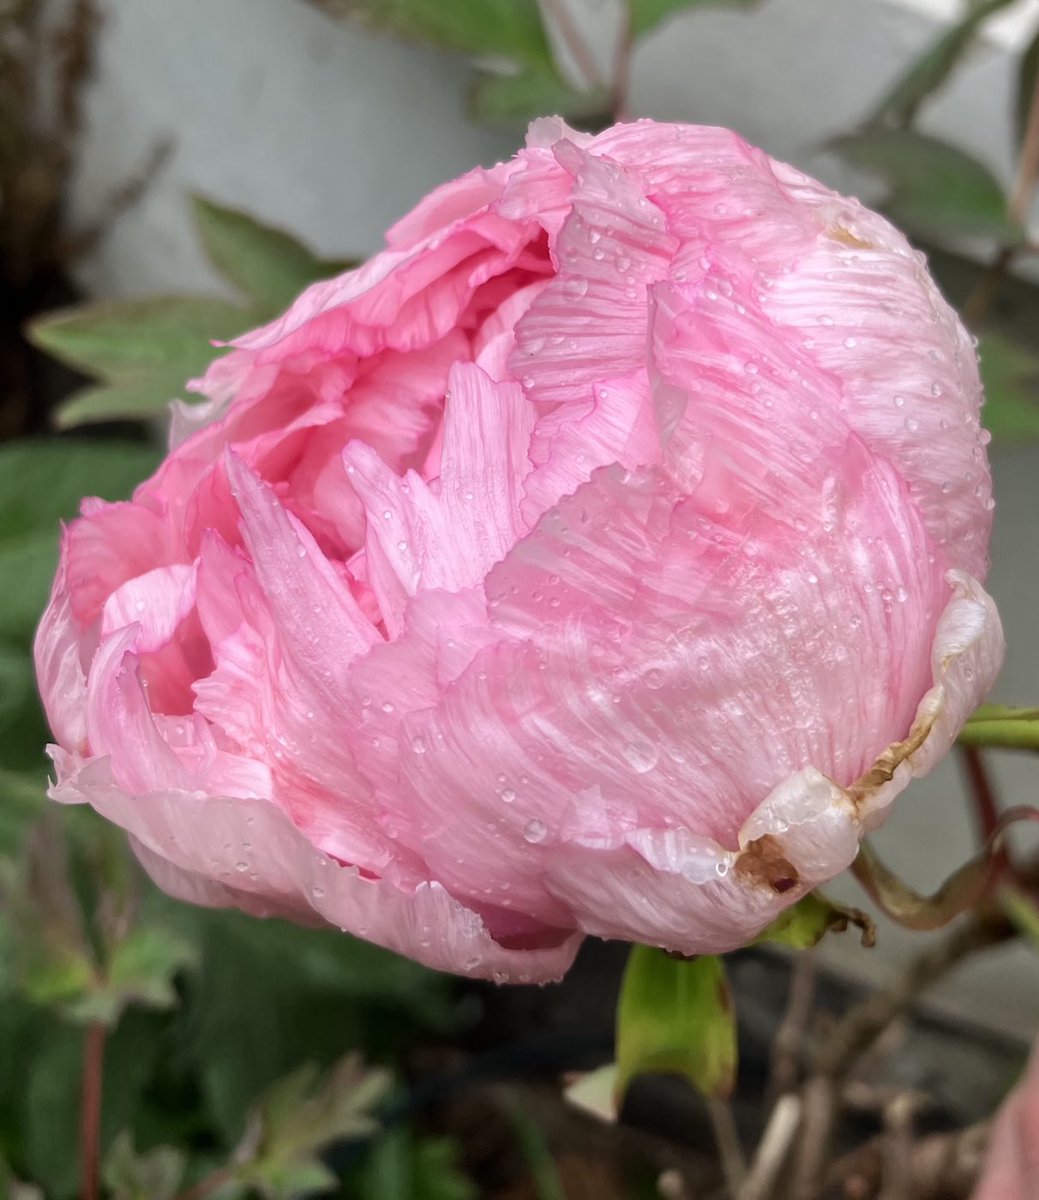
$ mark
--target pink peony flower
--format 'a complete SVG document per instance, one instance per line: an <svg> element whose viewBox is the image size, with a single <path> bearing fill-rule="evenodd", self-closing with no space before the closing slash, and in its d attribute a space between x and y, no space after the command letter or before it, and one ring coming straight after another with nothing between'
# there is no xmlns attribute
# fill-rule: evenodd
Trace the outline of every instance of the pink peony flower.
<svg viewBox="0 0 1039 1200"><path fill-rule="evenodd" d="M1006 1100L997 1116L987 1154L985 1167L973 1200L1035 1200L1039 1195L1039 1048L1034 1051L1025 1078Z"/></svg>
<svg viewBox="0 0 1039 1200"><path fill-rule="evenodd" d="M559 976L584 933L712 953L742 945L802 894L841 871L911 777L929 771L992 682L1003 652L998 616L983 588L992 507L974 347L915 253L886 221L719 129L637 122L585 137L554 119L538 121L515 159L440 187L389 232L387 249L362 268L308 289L279 321L239 339L197 385L209 403L176 412L170 457L128 504L88 502L65 534L58 579L37 639L38 679L55 736L56 800L88 803L127 830L144 865L166 891L197 902L328 922L440 968L521 981Z"/></svg>

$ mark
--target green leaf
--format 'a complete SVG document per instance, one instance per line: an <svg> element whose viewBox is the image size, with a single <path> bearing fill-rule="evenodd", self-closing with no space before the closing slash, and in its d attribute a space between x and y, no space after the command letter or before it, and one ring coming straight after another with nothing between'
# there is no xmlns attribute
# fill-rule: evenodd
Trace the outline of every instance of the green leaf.
<svg viewBox="0 0 1039 1200"><path fill-rule="evenodd" d="M1003 191L989 169L954 146L931 137L902 129L875 129L834 140L830 145L842 158L884 180L888 189L884 207L892 220L924 236L986 236L1008 244L1022 241L1023 229L1008 217Z"/></svg>
<svg viewBox="0 0 1039 1200"><path fill-rule="evenodd" d="M508 125L529 120L546 113L555 113L587 125L604 126L610 123L608 94L600 89L578 92L569 87L550 67L506 75L482 74L476 79L470 94L470 112L475 119L490 124Z"/></svg>
<svg viewBox="0 0 1039 1200"><path fill-rule="evenodd" d="M215 268L245 295L258 316L274 317L289 305L309 284L345 269L348 264L320 260L302 243L285 231L263 223L242 211L221 205L202 196L194 196L193 200L196 225L205 251Z"/></svg>
<svg viewBox="0 0 1039 1200"><path fill-rule="evenodd" d="M21 993L33 1003L63 1011L71 1003L84 997L93 987L97 977L92 948L88 940L79 903L70 879L68 854L64 834L56 818L48 813L28 832L19 862L0 864L0 897L3 911L7 914L14 976Z"/></svg>
<svg viewBox="0 0 1039 1200"><path fill-rule="evenodd" d="M828 931L844 932L851 923L863 930L863 944L872 946L875 940L875 930L869 917L858 910L834 903L818 892L811 892L783 913L758 936L757 942L770 941L797 949L805 949L815 946Z"/></svg>
<svg viewBox="0 0 1039 1200"><path fill-rule="evenodd" d="M1039 750L1039 708L1012 708L996 705L985 705L976 710L961 731L959 738L960 743L967 746L1035 750Z"/></svg>
<svg viewBox="0 0 1039 1200"><path fill-rule="evenodd" d="M980 368L986 399L982 415L984 424L994 438L1010 442L1026 442L1039 438L1039 355L998 333L992 332L984 334L979 345Z"/></svg>
<svg viewBox="0 0 1039 1200"><path fill-rule="evenodd" d="M361 1183L356 1194L364 1200L399 1200L405 1196L409 1200L476 1200L477 1192L473 1184L457 1167L457 1148L448 1138L414 1138L406 1128L398 1127L389 1131L375 1141L365 1164Z"/></svg>
<svg viewBox="0 0 1039 1200"><path fill-rule="evenodd" d="M257 1095L301 1062L333 1062L346 1048L363 1046L370 1056L398 1051L418 1029L448 1031L453 1025L454 981L389 952L336 931L303 929L278 921L259 922L242 914L181 908L179 913L195 929L202 956L199 971L187 980L187 1017L191 1035L190 1052L199 1065L202 1087L211 1118L231 1145L240 1137L245 1115ZM264 996L264 1004L242 1005L242 995Z"/></svg>
<svg viewBox="0 0 1039 1200"><path fill-rule="evenodd" d="M67 365L102 379L127 381L147 378L147 374L160 367L182 369L181 383L202 370L214 356L212 341L228 339L243 332L250 318L238 307L222 300L202 297L159 297L141 300L105 301L47 315L34 321L28 330L34 343Z"/></svg>
<svg viewBox="0 0 1039 1200"><path fill-rule="evenodd" d="M133 1134L125 1129L114 1140L105 1159L102 1170L102 1180L112 1200L171 1200L176 1195L185 1171L186 1159L182 1151L172 1146L160 1145L140 1154L135 1150Z"/></svg>
<svg viewBox="0 0 1039 1200"><path fill-rule="evenodd" d="M720 958L711 956L683 959L654 948L634 944L631 949L623 979L617 1017L617 1096L618 1106L633 1077L650 1071L682 1074L708 1097L726 1096L734 1085L737 1061L736 1028L724 966Z"/></svg>
<svg viewBox="0 0 1039 1200"><path fill-rule="evenodd" d="M335 1184L335 1178L321 1162L318 1154L334 1141L371 1133L377 1126L371 1111L389 1090L390 1076L384 1069L362 1067L358 1056L347 1056L319 1081L316 1067L305 1065L270 1089L247 1125L246 1135L236 1157L252 1156L236 1172L237 1178L255 1188L268 1200L291 1200L302 1191L322 1191Z"/></svg>
<svg viewBox="0 0 1039 1200"><path fill-rule="evenodd" d="M681 12L709 7L748 8L756 6L761 0L627 0L630 17L630 32L636 38L643 37L664 20Z"/></svg>
<svg viewBox="0 0 1039 1200"><path fill-rule="evenodd" d="M143 300L97 303L40 318L29 327L31 340L58 359L102 382L75 395L56 410L55 420L62 429L98 421L162 416L170 401L185 395L187 381L200 375L218 353L212 342L229 340L252 324L251 315L233 304L205 297L160 297Z"/></svg>
<svg viewBox="0 0 1039 1200"><path fill-rule="evenodd" d="M449 3L432 3L428 0L318 0L319 6L330 15L355 19L372 29L479 58L498 56L517 62L550 64L551 56L536 0L453 0Z"/></svg>
<svg viewBox="0 0 1039 1200"><path fill-rule="evenodd" d="M971 7L959 22L943 31L936 41L902 74L877 105L866 125L880 124L904 128L912 124L922 104L946 82L972 45L982 25L994 14L1018 0L983 0Z"/></svg>
<svg viewBox="0 0 1039 1200"><path fill-rule="evenodd" d="M68 1014L72 1019L86 1023L97 1021L114 1027L128 1005L137 1004L147 1008L166 1009L174 1007L178 1000L173 981L180 971L196 963L196 952L193 945L166 927L141 924L131 930L116 944L110 960L105 967L103 980L68 1006Z"/></svg>
<svg viewBox="0 0 1039 1200"><path fill-rule="evenodd" d="M1014 109L1016 138L1018 145L1023 143L1039 75L1039 28L1021 55L1018 67Z"/></svg>

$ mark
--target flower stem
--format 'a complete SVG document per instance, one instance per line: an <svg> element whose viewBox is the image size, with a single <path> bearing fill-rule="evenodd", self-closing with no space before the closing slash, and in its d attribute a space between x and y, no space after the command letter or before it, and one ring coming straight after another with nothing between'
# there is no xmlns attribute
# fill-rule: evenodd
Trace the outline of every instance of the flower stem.
<svg viewBox="0 0 1039 1200"><path fill-rule="evenodd" d="M80 1164L82 1200L98 1200L100 1173L100 1134L104 1063L107 1029L102 1022L94 1022L86 1027L82 1079L80 1122Z"/></svg>

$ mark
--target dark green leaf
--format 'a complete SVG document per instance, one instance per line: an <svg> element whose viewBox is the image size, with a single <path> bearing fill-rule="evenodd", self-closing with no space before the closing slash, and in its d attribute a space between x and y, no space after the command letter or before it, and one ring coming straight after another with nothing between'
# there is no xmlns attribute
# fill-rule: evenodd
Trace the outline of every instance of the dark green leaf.
<svg viewBox="0 0 1039 1200"><path fill-rule="evenodd" d="M26 1160L26 1174L44 1187L50 1200L72 1200L79 1190L78 1137L84 1032L81 1028L47 1019L27 1028L23 1035L25 1042L19 1096L20 1132ZM104 1155L119 1131L133 1128L143 1108L142 1098L154 1074L162 1046L152 1014L131 1012L109 1038L105 1050L104 1085L102 1095L102 1151Z"/></svg>
<svg viewBox="0 0 1039 1200"><path fill-rule="evenodd" d="M610 124L608 95L600 90L575 92L550 68L508 75L482 74L475 82L470 95L470 110L476 119L485 123L508 125L527 121L547 113L558 114L580 123L600 126Z"/></svg>
<svg viewBox="0 0 1039 1200"><path fill-rule="evenodd" d="M630 27L632 35L636 38L643 37L662 21L683 11L712 7L747 8L756 6L761 0L627 0L630 16Z"/></svg>
<svg viewBox="0 0 1039 1200"><path fill-rule="evenodd" d="M405 1128L399 1127L386 1133L375 1142L365 1164L362 1181L357 1195L365 1200L399 1200L402 1196L412 1200L476 1200L477 1192L472 1183L457 1167L457 1148L448 1139L432 1138L415 1139Z"/></svg>
<svg viewBox="0 0 1039 1200"><path fill-rule="evenodd" d="M631 948L623 980L617 1015L617 1092L618 1104L634 1076L652 1071L682 1074L708 1097L727 1096L734 1084L737 1060L736 1027L722 959L708 955L686 960L657 949L636 945Z"/></svg>
<svg viewBox="0 0 1039 1200"><path fill-rule="evenodd" d="M515 62L550 64L551 56L536 0L453 0L449 3L432 3L428 0L317 0L320 7L330 15L356 19L372 29L475 57L499 56Z"/></svg>
<svg viewBox="0 0 1039 1200"><path fill-rule="evenodd" d="M1005 195L989 169L951 144L907 130L876 129L838 139L830 145L842 158L884 180L888 190L884 206L893 221L927 237L988 236L1008 245L1022 241L1023 230L1007 216Z"/></svg>
<svg viewBox="0 0 1039 1200"><path fill-rule="evenodd" d="M1039 79L1039 28L1022 54L1019 63L1017 75L1015 101L1015 130L1018 144L1023 142L1034 97Z"/></svg>
<svg viewBox="0 0 1039 1200"><path fill-rule="evenodd" d="M128 441L90 441L52 438L16 441L0 447L0 579L4 580L4 602L0 607L0 639L11 639L15 652L28 658L28 646L35 626L46 603L57 560L59 521L75 517L82 496L98 495L106 499L120 499L129 494L134 485L149 475L161 457L156 448Z"/></svg>
<svg viewBox="0 0 1039 1200"><path fill-rule="evenodd" d="M979 347L980 367L986 398L982 415L984 424L995 438L1011 442L1031 441L1039 437L1039 355L993 331L983 336Z"/></svg>
<svg viewBox="0 0 1039 1200"><path fill-rule="evenodd" d="M973 43L982 25L994 14L1018 0L983 0L969 8L965 16L957 23L945 30L931 46L898 79L878 104L866 124L881 124L898 127L906 127L912 124L921 105L947 81Z"/></svg>
<svg viewBox="0 0 1039 1200"><path fill-rule="evenodd" d="M256 316L261 319L274 317L290 304L304 288L316 280L328 277L343 269L342 264L324 261L315 256L305 245L286 232L261 222L239 210L221 205L197 195L194 199L195 220L205 251L215 267L247 297Z"/></svg>
<svg viewBox="0 0 1039 1200"><path fill-rule="evenodd" d="M245 1115L257 1095L305 1061L330 1063L349 1048L363 1046L370 1056L398 1049L416 1029L449 1029L454 988L451 980L374 946L335 931L301 929L275 920L261 923L237 913L181 909L183 916L197 931L202 954L200 969L188 984L192 1057L199 1063L203 1091L213 1119L230 1145L240 1137ZM243 996L263 996L263 1004L243 1004Z"/></svg>
<svg viewBox="0 0 1039 1200"><path fill-rule="evenodd" d="M161 1145L140 1153L135 1150L133 1135L124 1129L114 1140L103 1163L102 1179L113 1200L171 1200L176 1195L185 1171L185 1157L182 1151L172 1146Z"/></svg>

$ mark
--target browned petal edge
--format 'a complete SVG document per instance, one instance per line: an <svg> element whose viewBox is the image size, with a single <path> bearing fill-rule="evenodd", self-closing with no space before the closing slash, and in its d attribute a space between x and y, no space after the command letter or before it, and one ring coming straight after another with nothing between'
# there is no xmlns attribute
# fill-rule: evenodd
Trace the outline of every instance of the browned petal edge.
<svg viewBox="0 0 1039 1200"><path fill-rule="evenodd" d="M782 852L780 841L773 834L765 834L749 843L737 857L732 871L740 883L768 887L778 894L782 894L796 887L800 879L797 869Z"/></svg>
<svg viewBox="0 0 1039 1200"><path fill-rule="evenodd" d="M857 809L876 790L891 781L895 772L902 762L920 748L930 734L937 719L938 712L928 714L926 719L913 725L907 738L889 745L875 761L871 768L845 790Z"/></svg>

